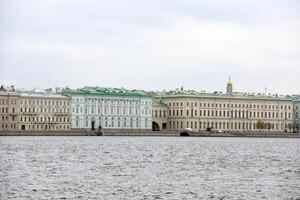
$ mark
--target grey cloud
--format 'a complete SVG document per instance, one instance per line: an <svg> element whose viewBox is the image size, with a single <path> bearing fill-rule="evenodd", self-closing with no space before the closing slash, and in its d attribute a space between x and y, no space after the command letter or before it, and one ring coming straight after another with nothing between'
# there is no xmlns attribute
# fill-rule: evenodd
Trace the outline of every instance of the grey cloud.
<svg viewBox="0 0 300 200"><path fill-rule="evenodd" d="M169 89L183 85L188 88L210 90L223 90L228 74L232 75L236 90L261 92L265 85L269 85L270 91L277 93L300 93L300 89L294 85L300 82L299 74L300 56L300 27L297 22L300 18L298 1L240 1L236 0L222 1L206 1L186 0L160 1L114 0L110 1L50 0L40 1L36 0L20 1L2 0L0 18L0 79L6 84L20 84L27 87L32 87L36 86L45 87L60 85L68 85L72 87L79 87L83 85L98 85L147 89Z"/></svg>

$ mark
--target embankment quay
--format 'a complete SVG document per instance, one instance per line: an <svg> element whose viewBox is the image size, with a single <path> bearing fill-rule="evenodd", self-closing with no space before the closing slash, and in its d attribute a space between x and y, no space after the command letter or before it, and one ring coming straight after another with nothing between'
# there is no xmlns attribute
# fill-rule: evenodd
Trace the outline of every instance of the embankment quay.
<svg viewBox="0 0 300 200"><path fill-rule="evenodd" d="M237 132L223 133L197 132L175 131L146 131L114 130L104 130L102 137L103 136L144 136L167 137L177 137L181 136L198 137L246 137L269 138L300 138L300 134L289 133L275 132ZM0 132L0 136L94 136L96 133L88 130L73 130L75 131L69 130L71 131L49 132Z"/></svg>

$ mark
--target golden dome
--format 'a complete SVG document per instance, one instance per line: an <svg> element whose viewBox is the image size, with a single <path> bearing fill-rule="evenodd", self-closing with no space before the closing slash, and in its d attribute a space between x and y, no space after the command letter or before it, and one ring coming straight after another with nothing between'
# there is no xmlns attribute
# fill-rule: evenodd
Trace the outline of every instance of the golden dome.
<svg viewBox="0 0 300 200"><path fill-rule="evenodd" d="M230 77L229 78L229 79L227 83L227 85L232 85L232 83Z"/></svg>

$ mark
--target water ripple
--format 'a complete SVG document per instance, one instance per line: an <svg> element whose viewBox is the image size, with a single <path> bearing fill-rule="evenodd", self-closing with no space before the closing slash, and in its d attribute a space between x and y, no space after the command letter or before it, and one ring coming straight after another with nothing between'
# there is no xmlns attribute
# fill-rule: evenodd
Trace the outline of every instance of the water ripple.
<svg viewBox="0 0 300 200"><path fill-rule="evenodd" d="M217 199L221 200L232 199L300 199L300 139L239 138L217 138L143 137L0 137L0 199L128 199L132 200L151 199Z"/></svg>

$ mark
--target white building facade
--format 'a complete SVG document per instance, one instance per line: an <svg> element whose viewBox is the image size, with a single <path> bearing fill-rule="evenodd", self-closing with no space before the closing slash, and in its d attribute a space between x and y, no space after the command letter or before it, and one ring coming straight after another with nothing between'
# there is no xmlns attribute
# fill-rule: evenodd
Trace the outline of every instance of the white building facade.
<svg viewBox="0 0 300 200"><path fill-rule="evenodd" d="M299 133L300 133L300 98L298 95L297 99L295 99L293 103L295 104L293 104L294 114L293 116L294 120L294 132Z"/></svg>
<svg viewBox="0 0 300 200"><path fill-rule="evenodd" d="M147 130L152 128L152 99L151 95L143 91L112 88L88 87L84 87L76 90L66 89L64 92L71 97L71 129L95 129L99 128L108 129L136 129Z"/></svg>

